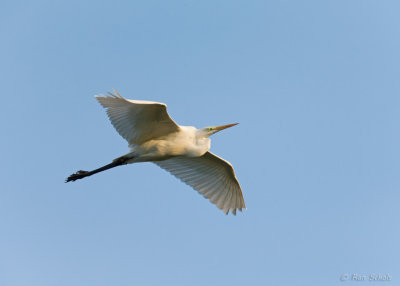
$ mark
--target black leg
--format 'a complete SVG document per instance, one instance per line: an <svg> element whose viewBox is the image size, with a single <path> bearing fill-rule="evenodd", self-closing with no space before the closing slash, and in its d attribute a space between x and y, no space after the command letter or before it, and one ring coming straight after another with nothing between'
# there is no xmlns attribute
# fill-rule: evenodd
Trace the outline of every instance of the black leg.
<svg viewBox="0 0 400 286"><path fill-rule="evenodd" d="M73 174L68 177L65 181L66 183L72 181L73 181L84 178L103 171L122 165L124 165L129 158L120 157L120 158L115 159L112 163L91 171L86 171L80 170Z"/></svg>

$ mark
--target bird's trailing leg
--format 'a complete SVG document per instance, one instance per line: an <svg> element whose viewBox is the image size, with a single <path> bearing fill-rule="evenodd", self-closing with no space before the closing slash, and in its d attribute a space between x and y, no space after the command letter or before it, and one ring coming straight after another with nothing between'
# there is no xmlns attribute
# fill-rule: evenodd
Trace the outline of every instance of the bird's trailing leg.
<svg viewBox="0 0 400 286"><path fill-rule="evenodd" d="M133 158L126 155L125 155L116 159L111 163L94 170L90 171L86 171L80 170L73 174L68 177L65 181L66 182L74 181L80 179L84 178L103 171L122 165L127 164L128 159L129 160Z"/></svg>

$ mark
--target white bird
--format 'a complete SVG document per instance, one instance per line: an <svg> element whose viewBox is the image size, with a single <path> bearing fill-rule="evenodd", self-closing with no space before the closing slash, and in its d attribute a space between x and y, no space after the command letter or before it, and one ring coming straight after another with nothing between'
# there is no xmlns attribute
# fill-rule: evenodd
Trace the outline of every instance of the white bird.
<svg viewBox="0 0 400 286"><path fill-rule="evenodd" d="M112 124L120 135L129 142L130 152L115 159L112 163L91 171L80 171L67 177L66 182L78 180L102 171L122 165L140 162L152 162L169 172L199 192L227 214L230 210L234 215L239 210L246 208L240 185L235 175L232 165L228 162L208 151L210 147L210 141L209 136L237 124L231 124L215 127L207 127L200 129L189 126L179 126L169 117L165 104L156 102L135 100L127 100L114 89L114 94L109 92L109 96L100 95L95 97L106 110Z"/></svg>

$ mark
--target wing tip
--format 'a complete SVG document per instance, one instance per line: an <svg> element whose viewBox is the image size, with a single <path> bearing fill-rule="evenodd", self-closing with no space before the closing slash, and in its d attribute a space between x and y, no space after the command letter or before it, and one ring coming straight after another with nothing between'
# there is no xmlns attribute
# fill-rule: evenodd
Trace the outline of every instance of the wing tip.
<svg viewBox="0 0 400 286"><path fill-rule="evenodd" d="M112 91L114 92L106 91L108 95L101 94L97 94L93 96L98 100L102 98L114 98L125 99L125 98L121 96L117 90L113 88Z"/></svg>
<svg viewBox="0 0 400 286"><path fill-rule="evenodd" d="M112 97L117 98L124 99L118 92L117 90L113 88L114 89L112 89L114 93L113 93L109 91L106 92Z"/></svg>
<svg viewBox="0 0 400 286"><path fill-rule="evenodd" d="M242 213L243 213L243 210L247 210L247 208L245 207L236 207L238 208L233 208L225 209L221 210L226 214L224 215L228 215L230 211L234 216L236 216L238 210L239 211Z"/></svg>

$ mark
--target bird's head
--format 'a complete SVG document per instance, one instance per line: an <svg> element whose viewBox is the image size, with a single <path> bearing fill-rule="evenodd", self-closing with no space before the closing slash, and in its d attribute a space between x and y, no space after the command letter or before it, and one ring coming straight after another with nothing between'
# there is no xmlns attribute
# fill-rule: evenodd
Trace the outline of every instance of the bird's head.
<svg viewBox="0 0 400 286"><path fill-rule="evenodd" d="M206 127L201 129L201 131L206 135L204 136L208 137L220 131L233 126L237 125L239 123L233 123L235 124L230 124L214 127Z"/></svg>

